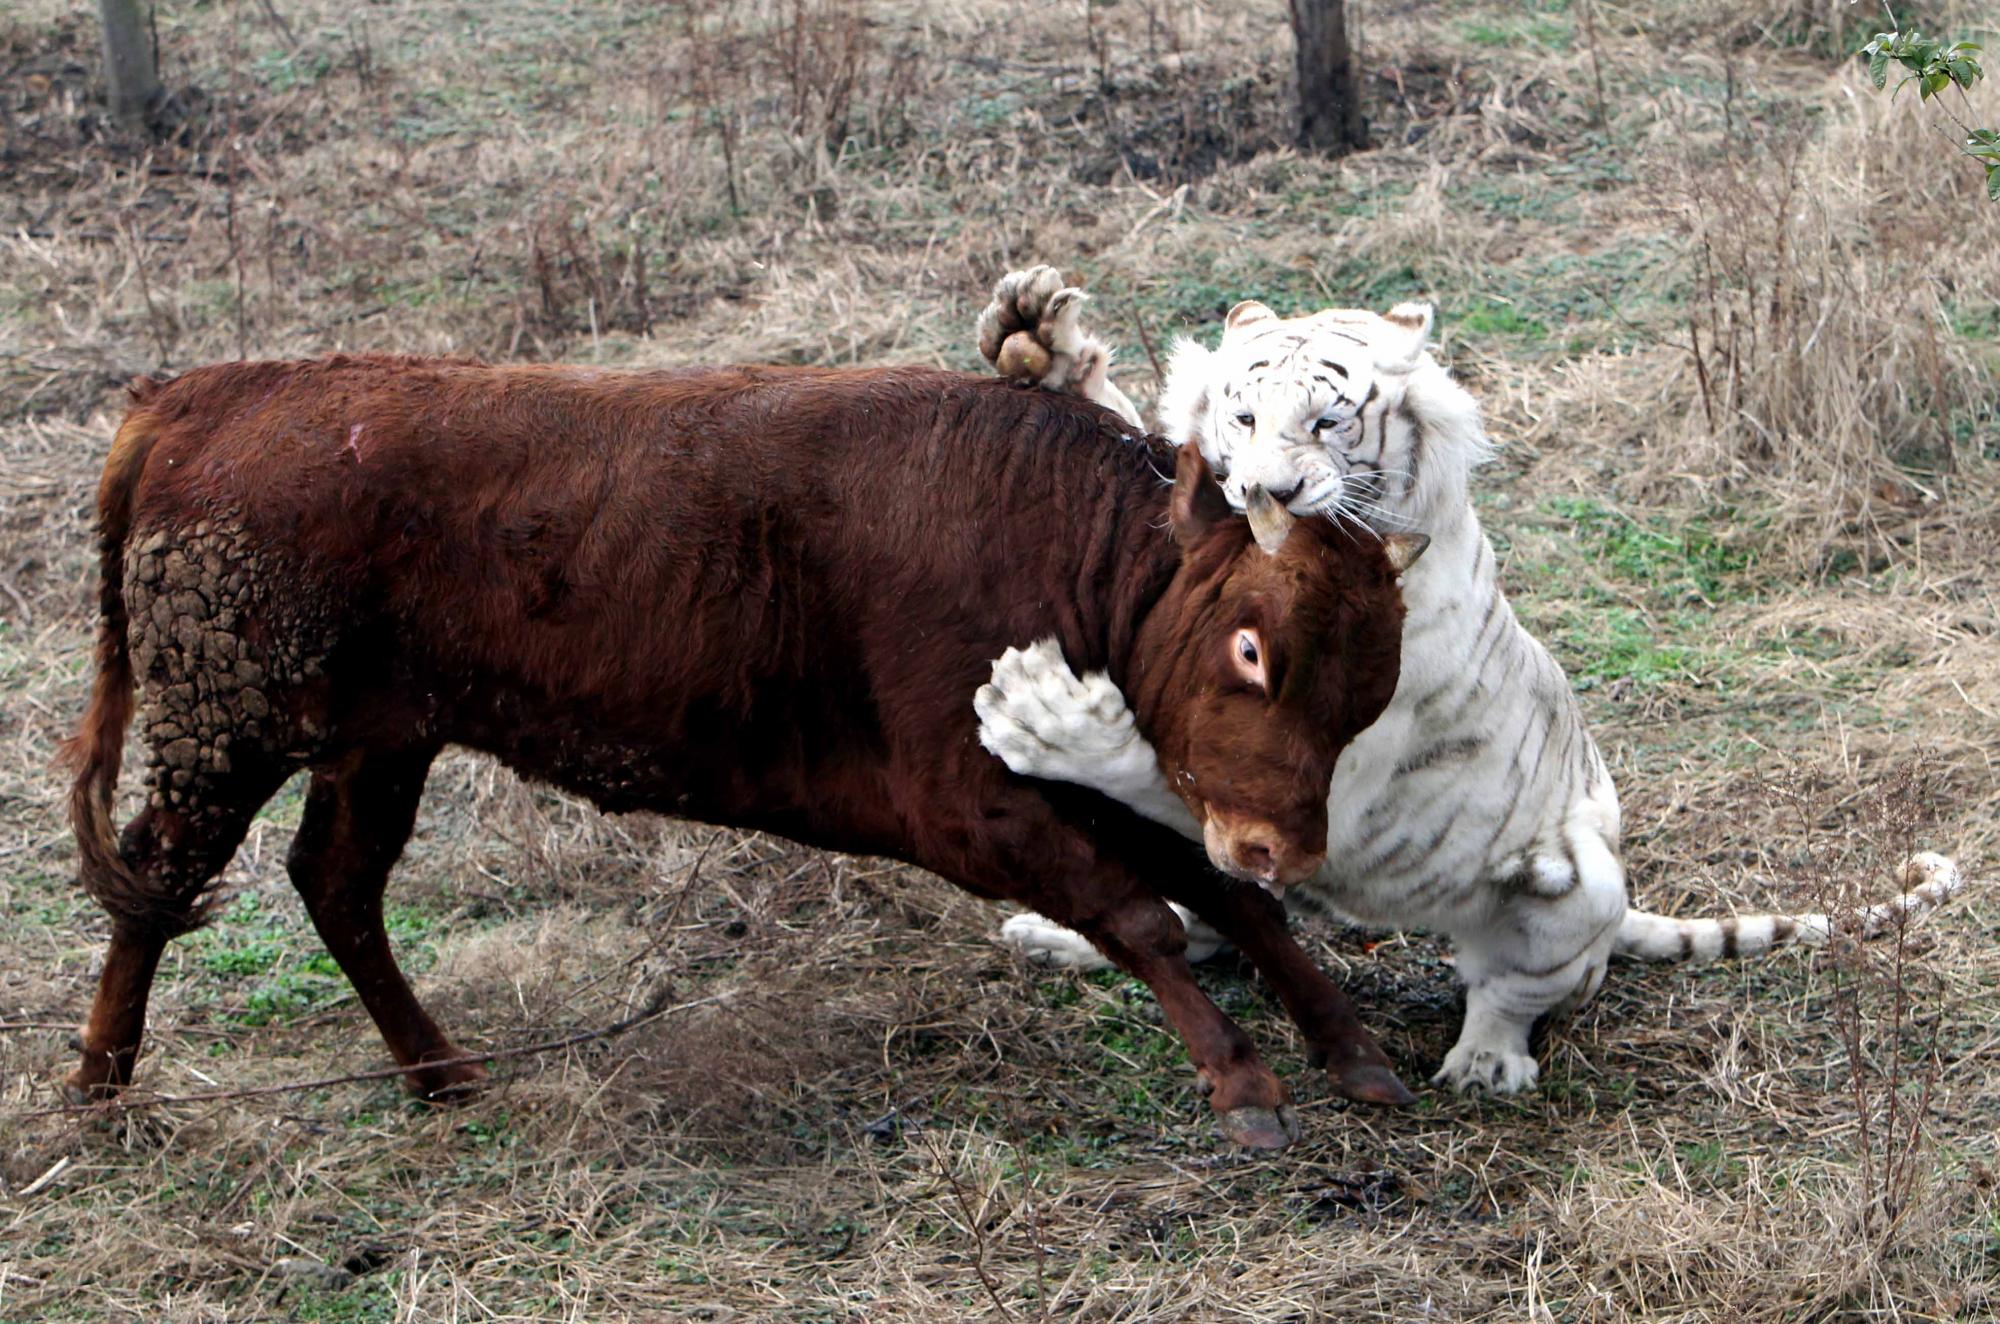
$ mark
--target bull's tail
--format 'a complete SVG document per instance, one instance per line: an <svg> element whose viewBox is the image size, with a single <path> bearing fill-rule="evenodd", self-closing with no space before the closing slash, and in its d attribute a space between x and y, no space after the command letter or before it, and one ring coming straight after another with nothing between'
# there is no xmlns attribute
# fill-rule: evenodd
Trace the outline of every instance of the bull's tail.
<svg viewBox="0 0 2000 1324"><path fill-rule="evenodd" d="M1963 885L1956 864L1942 856L1923 851L1904 860L1897 873L1902 893L1890 901L1832 915L1822 913L1745 915L1722 918L1681 919L1629 909L1618 932L1615 950L1620 955L1647 961L1698 961L1758 955L1784 945L1824 946L1835 930L1873 939L1938 907Z"/></svg>
<svg viewBox="0 0 2000 1324"><path fill-rule="evenodd" d="M69 802L70 823L78 844L81 885L117 920L144 925L157 923L161 908L119 852L113 818L113 795L120 771L124 738L132 716L134 680L127 639L127 612L123 591L125 543L130 529L134 491L161 425L145 406L158 384L141 377L130 388L135 405L117 432L98 491L98 543L100 559L100 619L95 654L95 677L90 703L77 733L62 746L60 761L75 772Z"/></svg>

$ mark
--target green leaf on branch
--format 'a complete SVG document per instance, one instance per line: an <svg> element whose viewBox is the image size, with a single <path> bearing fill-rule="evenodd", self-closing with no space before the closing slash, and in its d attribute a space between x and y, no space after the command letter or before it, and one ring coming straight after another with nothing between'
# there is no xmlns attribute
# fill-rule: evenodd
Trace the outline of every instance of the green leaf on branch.
<svg viewBox="0 0 2000 1324"><path fill-rule="evenodd" d="M1886 87L1891 63L1900 65L1909 72L1897 85L1897 94L1905 83L1916 82L1921 102L1928 102L1952 86L1968 91L1985 76L1978 57L1983 48L1978 42L1960 41L1948 46L1913 29L1908 32L1897 30L1877 33L1858 53L1867 59L1870 80L1879 91ZM1959 122L1966 133L1962 150L1981 164L1986 172L1988 198L2000 201L2000 130L1971 128ZM1957 121L1948 109L1945 114Z"/></svg>

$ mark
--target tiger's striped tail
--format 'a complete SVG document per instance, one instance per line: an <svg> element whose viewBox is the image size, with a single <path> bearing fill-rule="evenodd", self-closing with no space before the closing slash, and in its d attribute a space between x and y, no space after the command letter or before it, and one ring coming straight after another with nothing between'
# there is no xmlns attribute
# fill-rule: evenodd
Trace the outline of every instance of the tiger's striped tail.
<svg viewBox="0 0 2000 1324"><path fill-rule="evenodd" d="M1903 893L1892 900L1832 916L1823 913L1742 915L1723 918L1676 918L1629 909L1620 926L1614 950L1622 956L1645 961L1699 961L1759 955L1784 945L1825 946L1835 928L1870 939L1934 910L1964 885L1958 868L1949 858L1923 851L1906 858L1896 874Z"/></svg>

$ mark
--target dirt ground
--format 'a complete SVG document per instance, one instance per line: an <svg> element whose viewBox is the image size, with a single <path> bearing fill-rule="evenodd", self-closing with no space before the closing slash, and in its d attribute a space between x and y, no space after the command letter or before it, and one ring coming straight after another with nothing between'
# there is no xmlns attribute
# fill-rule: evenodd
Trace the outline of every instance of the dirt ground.
<svg viewBox="0 0 2000 1324"><path fill-rule="evenodd" d="M158 5L171 104L151 147L116 140L91 99L100 64L89 6L18 0L0 16L0 1320L36 1320L1989 1320L1999 1317L2000 903L1983 879L2000 831L2000 560L2000 217L1936 111L1875 93L1849 57L1879 16L1825 0L1356 3L1375 151L1335 162L1289 150L1284 6L1177 0L747 0L694 7L595 0ZM90 501L127 378L227 358L373 348L645 365L721 359L977 366L969 329L996 275L1043 259L1089 284L1130 393L1151 398L1154 355L1253 294L1283 310L1433 298L1445 358L1482 400L1501 455L1475 482L1518 611L1570 671L1623 795L1635 897L1684 915L1884 896L1890 861L1913 844L1957 854L1975 882L1920 931L1867 948L1695 968L1618 966L1597 1002L1544 1034L1542 1089L1507 1102L1433 1092L1395 1113L1335 1101L1255 976L1225 960L1202 976L1300 1096L1306 1140L1276 1157L1224 1149L1149 996L1127 978L1039 973L992 942L1000 914L920 871L672 821L606 817L467 755L441 762L392 893L391 931L426 1000L463 1043L499 1052L586 1034L656 1002L666 1010L631 1032L499 1060L495 1090L455 1110L420 1108L380 1077L243 1097L237 1091L374 1072L386 1055L283 878L298 787L274 799L229 871L234 900L166 957L140 1092L179 1099L112 1117L49 1114L103 946L105 919L79 892L52 754L83 706L91 629ZM1306 925L1412 1082L1436 1069L1461 1005L1438 942ZM1898 12L1966 36L1979 7L1931 3ZM2000 97L1954 109L2000 123Z"/></svg>

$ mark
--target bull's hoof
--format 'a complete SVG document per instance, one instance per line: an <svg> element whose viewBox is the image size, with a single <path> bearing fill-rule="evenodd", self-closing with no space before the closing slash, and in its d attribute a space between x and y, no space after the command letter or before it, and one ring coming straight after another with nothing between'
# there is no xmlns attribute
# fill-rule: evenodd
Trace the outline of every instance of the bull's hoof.
<svg viewBox="0 0 2000 1324"><path fill-rule="evenodd" d="M439 1106L450 1106L468 1101L482 1092L489 1080L489 1074L483 1066L474 1061L444 1066L427 1066L406 1073L403 1077L404 1088L416 1099Z"/></svg>
<svg viewBox="0 0 2000 1324"><path fill-rule="evenodd" d="M1414 1102L1416 1097L1396 1076L1390 1068L1374 1063L1358 1062L1341 1069L1328 1071L1336 1092L1348 1099L1360 1102L1391 1106L1405 1106Z"/></svg>
<svg viewBox="0 0 2000 1324"><path fill-rule="evenodd" d="M1299 1139L1302 1133L1293 1106L1281 1105L1276 1109L1257 1107L1241 1107L1218 1114L1218 1122L1225 1137L1234 1143L1252 1149L1272 1150L1283 1149Z"/></svg>
<svg viewBox="0 0 2000 1324"><path fill-rule="evenodd" d="M130 1082L129 1063L122 1071L118 1058L112 1054L85 1050L78 1066L65 1076L59 1086L59 1092L67 1104L78 1105L108 1102L117 1097Z"/></svg>
<svg viewBox="0 0 2000 1324"><path fill-rule="evenodd" d="M66 1075L58 1085L58 1093L66 1105L78 1106L107 1101L117 1095L117 1086L88 1079L83 1069L79 1068Z"/></svg>

